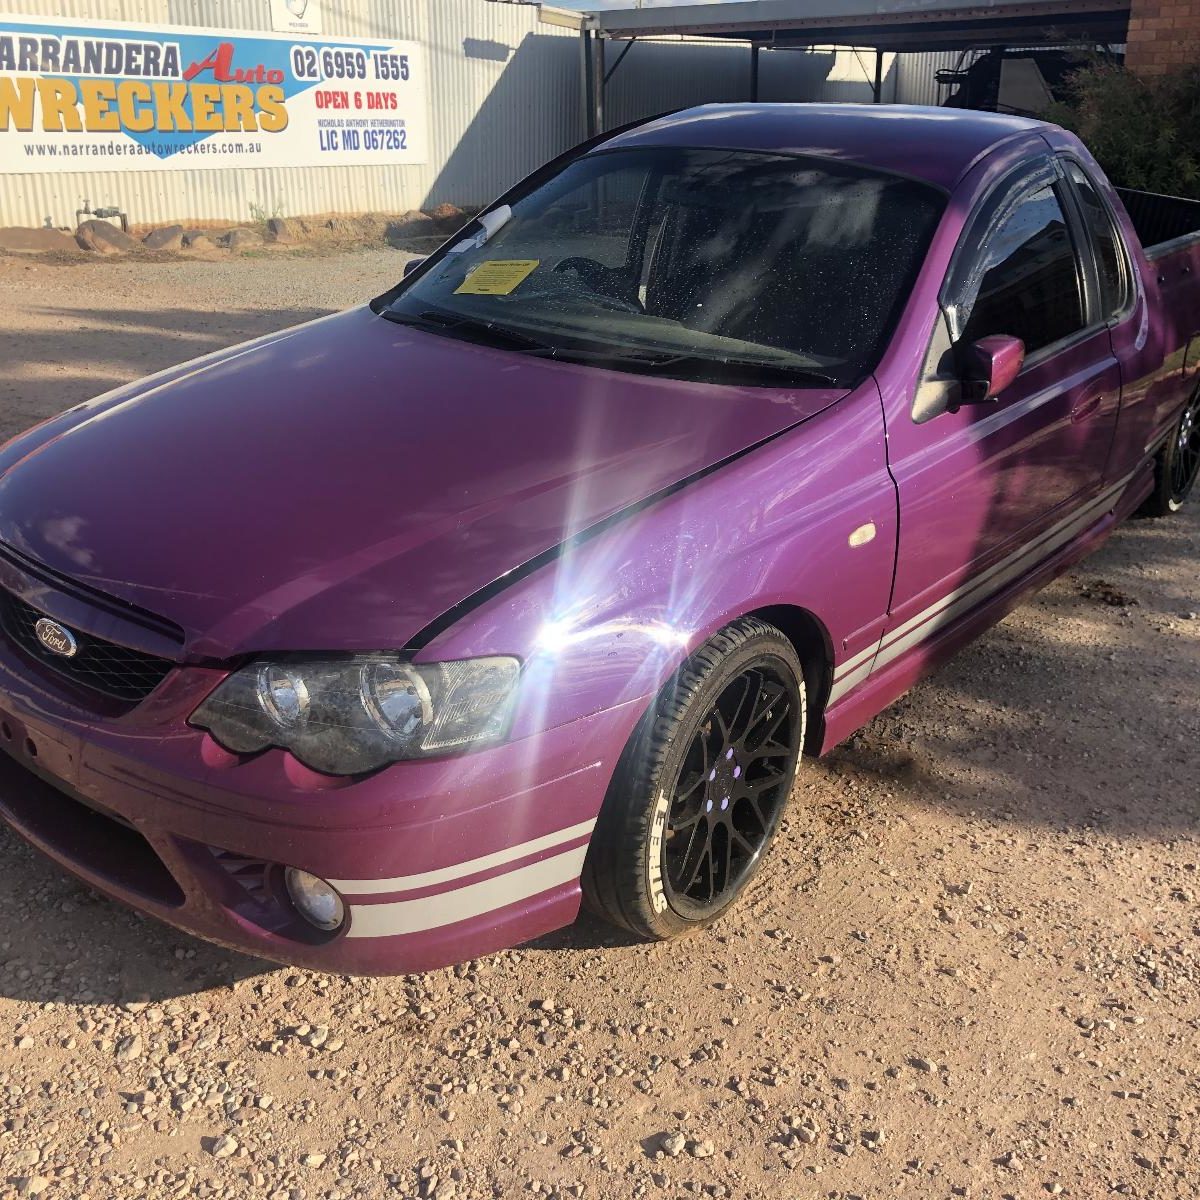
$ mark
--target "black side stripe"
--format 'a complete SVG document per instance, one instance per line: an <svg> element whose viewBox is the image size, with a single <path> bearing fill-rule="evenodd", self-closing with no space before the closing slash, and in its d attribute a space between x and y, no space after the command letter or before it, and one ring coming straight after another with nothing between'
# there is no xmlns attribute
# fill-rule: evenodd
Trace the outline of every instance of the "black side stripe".
<svg viewBox="0 0 1200 1200"><path fill-rule="evenodd" d="M502 592L621 522L646 510L658 503L788 434L810 418L804 417L776 432L680 480L620 509L533 557L467 596L416 633L405 645L405 651L418 651L467 615Z"/></svg>

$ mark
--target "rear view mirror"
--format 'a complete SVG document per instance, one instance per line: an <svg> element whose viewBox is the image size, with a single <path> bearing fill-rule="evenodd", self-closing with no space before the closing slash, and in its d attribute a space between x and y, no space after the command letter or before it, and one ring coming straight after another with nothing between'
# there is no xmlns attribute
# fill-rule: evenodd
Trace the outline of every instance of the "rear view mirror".
<svg viewBox="0 0 1200 1200"><path fill-rule="evenodd" d="M408 260L403 266L402 271L402 278L407 278L410 274L424 263L425 257L419 257Z"/></svg>
<svg viewBox="0 0 1200 1200"><path fill-rule="evenodd" d="M981 338L967 346L964 353L965 381L961 403L984 403L995 399L1011 385L1021 371L1025 356L1025 346L1022 340L1008 335L992 335Z"/></svg>

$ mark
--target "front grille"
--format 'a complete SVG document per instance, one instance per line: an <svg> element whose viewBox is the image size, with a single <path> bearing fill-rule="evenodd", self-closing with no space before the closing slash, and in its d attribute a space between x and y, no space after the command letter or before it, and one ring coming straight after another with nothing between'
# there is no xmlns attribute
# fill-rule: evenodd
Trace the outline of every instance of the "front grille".
<svg viewBox="0 0 1200 1200"><path fill-rule="evenodd" d="M0 591L0 625L9 638L26 653L58 674L88 689L130 704L140 702L154 690L174 665L170 660L150 655L73 630L78 646L77 653L70 657L56 654L44 647L34 631L37 621L45 615L11 593Z"/></svg>

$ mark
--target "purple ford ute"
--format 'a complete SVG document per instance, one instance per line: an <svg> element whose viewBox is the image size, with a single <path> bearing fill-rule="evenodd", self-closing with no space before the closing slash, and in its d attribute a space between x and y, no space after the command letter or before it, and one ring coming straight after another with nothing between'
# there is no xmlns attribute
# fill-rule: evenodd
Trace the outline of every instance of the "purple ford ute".
<svg viewBox="0 0 1200 1200"><path fill-rule="evenodd" d="M611 133L558 160L513 190L373 303L186 364L73 409L9 443L0 454L0 811L21 835L97 889L191 932L256 955L341 972L391 973L436 967L520 942L573 921L581 900L640 935L664 938L715 919L761 867L804 751L818 754L844 739L942 659L1097 544L1135 508L1166 514L1181 505L1200 466L1200 203L1115 191L1075 137L1031 120L934 109L740 105L697 108Z"/></svg>

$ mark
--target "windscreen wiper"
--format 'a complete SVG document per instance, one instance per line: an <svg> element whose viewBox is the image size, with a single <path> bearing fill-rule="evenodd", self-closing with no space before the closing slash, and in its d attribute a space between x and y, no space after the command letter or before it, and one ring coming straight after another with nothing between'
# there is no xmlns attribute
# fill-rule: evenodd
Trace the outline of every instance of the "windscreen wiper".
<svg viewBox="0 0 1200 1200"><path fill-rule="evenodd" d="M530 335L481 318L432 310L409 314L388 308L379 315L393 322L418 328L432 328L488 345L561 361L653 372L669 369L684 369L691 378L742 376L761 382L764 377L778 379L781 384L840 387L839 381L830 375L808 368L747 358L713 356L622 347L575 347L542 341Z"/></svg>
<svg viewBox="0 0 1200 1200"><path fill-rule="evenodd" d="M665 359L661 365L673 367L687 367L701 370L729 368L733 374L742 373L773 377L777 377L782 381L818 383L830 387L841 386L835 377L813 368L797 365L736 356L710 356L695 354L680 354Z"/></svg>
<svg viewBox="0 0 1200 1200"><path fill-rule="evenodd" d="M559 360L606 364L656 371L685 369L691 377L717 376L725 378L730 375L755 378L759 382L764 377L778 378L781 383L816 384L831 387L841 387L839 381L831 375L810 368L741 357L720 357L697 354L630 350L621 348L603 349L583 349L559 348L553 356Z"/></svg>
<svg viewBox="0 0 1200 1200"><path fill-rule="evenodd" d="M414 315L390 309L382 310L381 316L394 323L420 328L433 328L456 334L460 334L471 340L506 349L549 356L555 352L554 346L523 333L483 319L431 310L426 310Z"/></svg>

